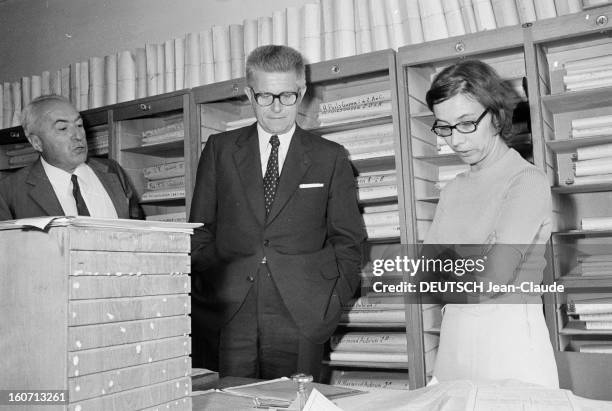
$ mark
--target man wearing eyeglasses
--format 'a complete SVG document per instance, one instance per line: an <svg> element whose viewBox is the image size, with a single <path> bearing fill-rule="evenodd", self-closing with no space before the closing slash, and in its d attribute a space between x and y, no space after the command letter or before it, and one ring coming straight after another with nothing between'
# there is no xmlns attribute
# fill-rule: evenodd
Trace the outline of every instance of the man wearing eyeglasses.
<svg viewBox="0 0 612 411"><path fill-rule="evenodd" d="M306 90L304 63L299 52L284 46L263 46L254 50L247 59L247 86L245 90L258 122L252 126L211 136L208 140L199 163L191 212L190 221L204 223L192 238L193 306L193 345L195 365L215 366L215 360L199 354L205 349L211 350L210 337L219 336L219 375L271 379L303 371L318 379L324 343L336 328L342 305L350 299L358 286L362 243L364 235L356 198L353 172L343 148L339 145L309 133L296 125L298 109Z"/></svg>

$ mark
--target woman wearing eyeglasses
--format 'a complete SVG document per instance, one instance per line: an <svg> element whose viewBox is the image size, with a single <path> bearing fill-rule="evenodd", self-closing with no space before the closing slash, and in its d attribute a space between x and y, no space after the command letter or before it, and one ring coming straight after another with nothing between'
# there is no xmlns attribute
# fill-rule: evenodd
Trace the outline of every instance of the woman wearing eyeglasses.
<svg viewBox="0 0 612 411"><path fill-rule="evenodd" d="M544 174L507 145L512 133L512 117L516 94L491 67L481 61L464 61L446 68L437 75L426 97L427 104L436 116L432 131L443 138L462 161L470 165L469 171L461 174L443 189L432 225L425 239L425 244L478 244L483 251L481 257L486 258L485 271L481 274L487 288L489 282L496 285L529 283L540 284L545 263L544 246L550 237L552 208L549 185ZM481 304L447 304L444 309L439 346L434 372L437 380L465 379L480 380L514 379L556 388L558 384L557 370L551 343L543 315L541 294L520 292L511 294L482 292Z"/></svg>

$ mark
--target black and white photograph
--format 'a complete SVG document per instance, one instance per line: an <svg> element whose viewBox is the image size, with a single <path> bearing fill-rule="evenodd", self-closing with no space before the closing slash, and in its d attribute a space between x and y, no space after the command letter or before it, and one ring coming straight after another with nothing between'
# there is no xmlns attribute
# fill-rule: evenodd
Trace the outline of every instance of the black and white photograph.
<svg viewBox="0 0 612 411"><path fill-rule="evenodd" d="M0 0L0 410L115 411L515 411L612 411L612 0Z"/></svg>

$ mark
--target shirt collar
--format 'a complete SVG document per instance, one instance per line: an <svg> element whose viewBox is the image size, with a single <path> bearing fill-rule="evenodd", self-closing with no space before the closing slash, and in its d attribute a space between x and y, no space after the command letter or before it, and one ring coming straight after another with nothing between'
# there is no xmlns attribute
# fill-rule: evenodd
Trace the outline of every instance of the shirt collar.
<svg viewBox="0 0 612 411"><path fill-rule="evenodd" d="M276 134L279 138L280 144L284 146L288 146L295 131L296 127L295 122L288 132L281 134ZM263 145L264 147L269 143L270 137L274 135L264 130L259 123L257 123L258 137L259 135L260 146Z"/></svg>
<svg viewBox="0 0 612 411"><path fill-rule="evenodd" d="M78 176L83 177L83 173L85 168L86 168L85 163L81 163L80 165L76 167L73 173L69 173L62 169L58 167L54 166L49 163L40 155L41 162L46 174L51 181L61 181L66 183L70 182L71 176L72 174L76 174Z"/></svg>

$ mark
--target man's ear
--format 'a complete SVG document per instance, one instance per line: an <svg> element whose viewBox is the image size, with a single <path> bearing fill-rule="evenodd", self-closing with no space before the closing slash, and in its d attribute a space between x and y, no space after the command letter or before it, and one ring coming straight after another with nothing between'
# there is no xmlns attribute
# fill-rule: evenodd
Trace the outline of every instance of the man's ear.
<svg viewBox="0 0 612 411"><path fill-rule="evenodd" d="M37 151L42 153L43 149L43 145L42 140L40 137L35 134L31 133L27 138L30 143L34 148Z"/></svg>
<svg viewBox="0 0 612 411"><path fill-rule="evenodd" d="M244 88L244 92L248 98L251 103L255 102L254 101L254 98L253 93L251 87L247 86Z"/></svg>

